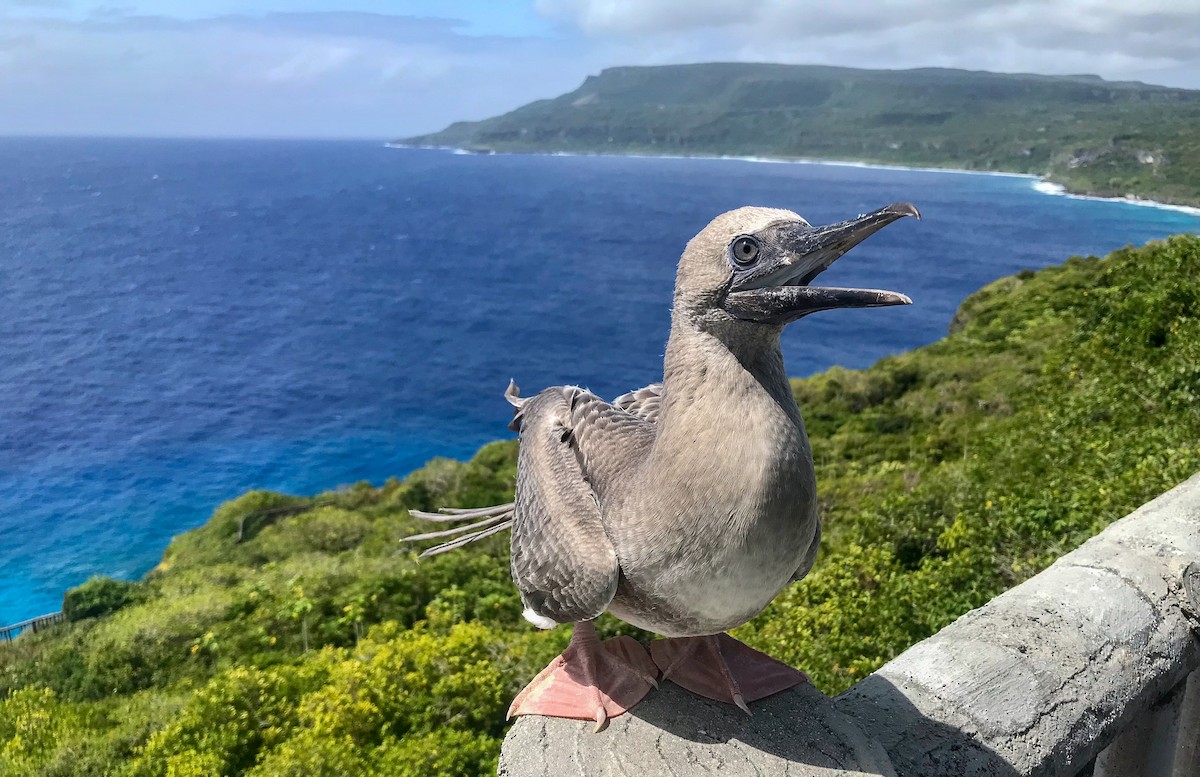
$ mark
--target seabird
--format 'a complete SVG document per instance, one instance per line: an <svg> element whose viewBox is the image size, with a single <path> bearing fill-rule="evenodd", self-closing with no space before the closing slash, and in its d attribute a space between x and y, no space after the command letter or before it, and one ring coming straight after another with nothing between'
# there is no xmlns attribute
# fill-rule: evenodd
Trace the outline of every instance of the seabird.
<svg viewBox="0 0 1200 777"><path fill-rule="evenodd" d="M511 382L505 396L517 409L511 426L520 436L515 502L488 508L412 514L433 521L473 520L470 525L408 538L456 537L421 554L444 552L511 527L511 571L530 621L541 629L574 623L570 645L515 698L508 716L531 714L595 720L598 728L642 699L662 676L700 695L735 704L749 713L747 703L799 684L806 676L723 633L752 619L788 584L807 575L815 559L821 534L812 457L803 421L791 391L779 345L785 325L819 310L912 304L906 295L888 291L811 286L811 282L849 249L888 224L906 216L921 217L913 204L897 203L849 220L817 228L788 210L743 207L718 216L687 244L678 265L663 381L607 402L583 388L557 385L525 399ZM600 642L591 621L606 611L634 626L665 636L645 648L627 636Z"/></svg>

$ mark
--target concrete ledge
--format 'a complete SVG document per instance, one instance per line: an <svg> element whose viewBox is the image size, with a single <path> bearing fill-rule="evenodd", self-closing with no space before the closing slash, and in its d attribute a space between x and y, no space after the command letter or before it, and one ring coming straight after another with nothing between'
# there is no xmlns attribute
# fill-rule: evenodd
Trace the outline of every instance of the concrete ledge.
<svg viewBox="0 0 1200 777"><path fill-rule="evenodd" d="M992 774L1000 762L1019 775L1072 775L1082 769L1124 730L1185 681L1200 661L1200 497L1200 475L1133 512L1045 570L906 651L837 699L837 708L871 729L888 751L901 774ZM924 733L934 723L937 729L962 732L981 745L978 753L963 751L957 738L943 739Z"/></svg>
<svg viewBox="0 0 1200 777"><path fill-rule="evenodd" d="M505 741L499 773L512 777L572 775L822 775L1076 775L1095 761L1105 774L1200 775L1200 764L1192 764L1200 737L1200 713L1185 681L1200 665L1200 476L1195 477L1122 519L1047 569L906 651L834 701L807 686L755 703L753 719L733 708L699 699L669 683L599 735L586 723L529 717L516 722ZM1129 771L1114 765L1138 760L1112 751L1097 759L1124 732L1121 753L1137 752L1137 743L1153 740L1154 771Z"/></svg>
<svg viewBox="0 0 1200 777"><path fill-rule="evenodd" d="M755 703L752 719L735 707L700 698L667 681L629 713L612 720L603 732L593 733L593 723L536 717L522 718L513 726L505 742L499 773L510 777L580 775L647 777L717 773L731 777L790 775L797 777L829 777L833 775L895 775L886 752L847 717L836 710L831 700L808 684Z"/></svg>

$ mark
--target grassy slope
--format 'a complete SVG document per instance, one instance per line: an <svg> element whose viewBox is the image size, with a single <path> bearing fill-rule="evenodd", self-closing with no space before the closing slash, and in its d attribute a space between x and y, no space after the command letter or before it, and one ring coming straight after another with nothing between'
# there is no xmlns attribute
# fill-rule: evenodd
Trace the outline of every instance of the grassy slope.
<svg viewBox="0 0 1200 777"><path fill-rule="evenodd" d="M509 498L515 471L514 444L487 445L470 463L437 461L401 481L324 496L322 505L258 491L222 506L204 527L180 536L144 583L92 583L69 594L68 605L79 620L0 650L0 775L384 774L477 774L494 767L507 701L566 641L566 630L538 633L521 623L502 538L419 564L397 540L414 529L404 510L441 504L479 505ZM841 690L905 647L1036 571L1107 524L1200 468L1200 237L1180 238L996 281L964 302L950 337L861 371L837 369L794 383L813 440L827 532L818 566L739 634L745 640L805 668L828 693ZM606 617L601 627L611 634L626 628Z"/></svg>
<svg viewBox="0 0 1200 777"><path fill-rule="evenodd" d="M946 70L873 71L826 67L749 64L707 64L674 66L613 68L589 79L575 92L527 105L507 114L479 122L463 123L404 142L511 151L580 151L622 153L751 155L858 160L896 164L1010 171L1046 175L1078 192L1111 196L1130 194L1174 203L1200 205L1200 91L1105 81L1095 77L1055 77Z"/></svg>

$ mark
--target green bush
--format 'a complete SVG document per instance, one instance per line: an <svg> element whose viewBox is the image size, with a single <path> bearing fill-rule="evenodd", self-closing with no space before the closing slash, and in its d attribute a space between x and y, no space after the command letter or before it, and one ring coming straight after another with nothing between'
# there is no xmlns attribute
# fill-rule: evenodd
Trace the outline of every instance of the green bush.
<svg viewBox="0 0 1200 777"><path fill-rule="evenodd" d="M93 577L81 586L71 589L64 595L63 606L64 618L68 621L73 621L106 615L115 612L139 599L143 587L141 583L118 580L107 577Z"/></svg>
<svg viewBox="0 0 1200 777"><path fill-rule="evenodd" d="M512 499L516 445L510 441L485 446L470 463L442 461L377 489L363 485L306 499L255 491L220 507L206 525L173 541L161 565L139 584L96 579L68 594L73 621L0 647L0 775L419 774L473 775L494 771L508 700L567 643L568 629L539 632L522 622L503 535L422 562L400 538L428 527L407 517L407 508L491 504ZM992 283L963 303L954 333L927 347L885 359L866 371L835 369L792 384L810 429L824 524L823 549L810 576L781 593L761 616L737 631L740 639L805 669L825 692L842 691L911 644L1039 570L1092 534L1200 468L1200 237L1177 238ZM648 636L605 615L596 623L602 635Z"/></svg>

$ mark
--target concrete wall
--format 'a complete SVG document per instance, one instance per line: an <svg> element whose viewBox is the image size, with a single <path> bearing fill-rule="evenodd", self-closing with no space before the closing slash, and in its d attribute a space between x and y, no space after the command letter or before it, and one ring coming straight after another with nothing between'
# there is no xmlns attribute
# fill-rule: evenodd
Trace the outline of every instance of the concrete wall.
<svg viewBox="0 0 1200 777"><path fill-rule="evenodd" d="M603 733L592 734L592 724L532 717L519 719L506 738L499 773L512 777L574 775L850 775L1075 775L1090 768L1099 777L1200 777L1200 673L1193 674L1200 664L1200 474L1119 521L1044 571L914 646L834 700L807 685L753 704L753 719L734 708L697 698L668 682L628 714L615 719Z"/></svg>

